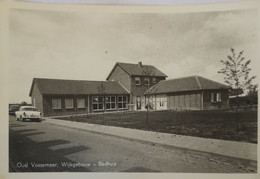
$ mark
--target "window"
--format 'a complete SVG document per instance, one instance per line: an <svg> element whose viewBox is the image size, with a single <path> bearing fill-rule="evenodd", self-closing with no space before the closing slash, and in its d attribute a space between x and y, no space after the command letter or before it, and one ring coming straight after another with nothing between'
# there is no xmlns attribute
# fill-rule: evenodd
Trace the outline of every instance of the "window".
<svg viewBox="0 0 260 179"><path fill-rule="evenodd" d="M157 79L155 78L153 78L153 84L156 84L157 83Z"/></svg>
<svg viewBox="0 0 260 179"><path fill-rule="evenodd" d="M116 109L116 97L114 96L109 96L107 97L106 98L106 108L107 110Z"/></svg>
<svg viewBox="0 0 260 179"><path fill-rule="evenodd" d="M144 84L147 86L149 86L150 80L147 76L145 79L144 77Z"/></svg>
<svg viewBox="0 0 260 179"><path fill-rule="evenodd" d="M127 105L127 96L119 96L118 99L118 108L121 109L126 109L127 108L126 103Z"/></svg>
<svg viewBox="0 0 260 179"><path fill-rule="evenodd" d="M162 98L160 98L160 103L159 101L160 107L162 107L164 106L164 99Z"/></svg>
<svg viewBox="0 0 260 179"><path fill-rule="evenodd" d="M211 93L211 102L221 102L221 93Z"/></svg>
<svg viewBox="0 0 260 179"><path fill-rule="evenodd" d="M61 99L52 99L52 109L61 109Z"/></svg>
<svg viewBox="0 0 260 179"><path fill-rule="evenodd" d="M77 108L85 108L85 99L84 98L81 98L77 99Z"/></svg>
<svg viewBox="0 0 260 179"><path fill-rule="evenodd" d="M136 105L137 109L141 109L141 98L142 97L138 96L136 98L136 103L137 107Z"/></svg>
<svg viewBox="0 0 260 179"><path fill-rule="evenodd" d="M73 107L73 99L65 99L65 108L68 109L72 109Z"/></svg>
<svg viewBox="0 0 260 179"><path fill-rule="evenodd" d="M141 85L141 81L140 77L135 77L135 85Z"/></svg>
<svg viewBox="0 0 260 179"><path fill-rule="evenodd" d="M104 109L103 102L103 97L98 97L96 96L92 98L93 108L93 110L103 110Z"/></svg>

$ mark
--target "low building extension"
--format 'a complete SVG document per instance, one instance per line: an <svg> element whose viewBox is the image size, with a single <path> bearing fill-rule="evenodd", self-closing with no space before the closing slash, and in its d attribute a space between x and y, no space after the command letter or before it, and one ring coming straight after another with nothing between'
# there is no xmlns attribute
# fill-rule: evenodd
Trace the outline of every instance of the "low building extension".
<svg viewBox="0 0 260 179"><path fill-rule="evenodd" d="M229 102L229 94L228 96L229 87L223 84L204 78L200 76L190 76L186 77L161 81L155 85L145 92L146 97L150 108L156 110L207 110L228 108Z"/></svg>
<svg viewBox="0 0 260 179"><path fill-rule="evenodd" d="M123 88L119 83L110 81L92 81L70 80L52 79L34 78L32 84L30 92L32 103L38 110L42 112L43 116L58 116L76 114L92 113L93 112L108 111L127 110L130 96L128 91Z"/></svg>

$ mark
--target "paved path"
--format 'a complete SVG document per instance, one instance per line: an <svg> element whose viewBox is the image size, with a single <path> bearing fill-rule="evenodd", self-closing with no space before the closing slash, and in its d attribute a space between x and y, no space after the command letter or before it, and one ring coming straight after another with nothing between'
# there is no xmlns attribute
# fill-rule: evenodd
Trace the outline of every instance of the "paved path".
<svg viewBox="0 0 260 179"><path fill-rule="evenodd" d="M214 139L209 139L197 137L184 136L180 135L171 134L139 130L135 129L124 128L85 123L61 120L56 120L48 118L45 118L44 122L51 123L53 124L71 128L75 128L79 130L85 130L100 133L136 140L168 146L178 147L193 150L205 152L227 156L256 161L257 159L257 144L241 142L229 141Z"/></svg>

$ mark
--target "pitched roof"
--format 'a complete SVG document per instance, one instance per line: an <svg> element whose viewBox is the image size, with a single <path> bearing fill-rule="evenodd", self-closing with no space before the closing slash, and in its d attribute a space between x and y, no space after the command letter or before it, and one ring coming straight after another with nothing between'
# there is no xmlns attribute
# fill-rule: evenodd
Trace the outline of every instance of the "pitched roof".
<svg viewBox="0 0 260 179"><path fill-rule="evenodd" d="M188 76L190 77L185 77L181 78L166 80L161 81L157 84L152 87L148 90L147 90L145 94L155 94L172 93L176 92L193 91L200 90L219 89L229 89L229 87L225 85L200 76Z"/></svg>
<svg viewBox="0 0 260 179"><path fill-rule="evenodd" d="M129 74L129 76L149 76L164 77L168 77L165 74L155 67L151 65L143 65L135 64L127 63L117 62L106 79L108 80L111 75L116 67L118 66L122 68L125 72Z"/></svg>
<svg viewBox="0 0 260 179"><path fill-rule="evenodd" d="M73 80L52 79L37 78L34 78L32 84L29 96L31 96L34 85L35 84L36 84L42 94L47 94L66 95L64 94L71 95L76 95L97 94L101 94L102 89L101 85L103 85L104 89L104 94L126 94L130 93L126 91L119 83L112 81L93 81Z"/></svg>

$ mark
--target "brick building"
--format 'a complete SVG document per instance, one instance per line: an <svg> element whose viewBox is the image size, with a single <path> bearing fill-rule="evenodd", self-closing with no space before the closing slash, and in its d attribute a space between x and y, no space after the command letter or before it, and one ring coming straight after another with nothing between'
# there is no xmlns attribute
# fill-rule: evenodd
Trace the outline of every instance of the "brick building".
<svg viewBox="0 0 260 179"><path fill-rule="evenodd" d="M56 116L107 111L134 110L145 110L148 103L151 109L157 110L178 109L198 110L215 109L227 108L229 104L228 97L228 92L229 88L225 85L199 76L193 76L175 79L166 80L166 75L154 66L148 65L143 65L140 61L138 64L120 63L116 63L106 79L108 81L93 81L71 80L50 79L38 78L33 79L30 92L32 103L38 110L42 112L43 116Z"/></svg>
<svg viewBox="0 0 260 179"><path fill-rule="evenodd" d="M32 84L30 94L32 100L32 104L40 111L42 112L43 116L56 116L74 114L89 113L93 112L106 111L125 110L128 109L127 105L129 102L129 92L116 82L108 81L92 81L70 80L48 79L38 78L34 78Z"/></svg>
<svg viewBox="0 0 260 179"><path fill-rule="evenodd" d="M106 80L111 81L115 81L122 85L129 92L130 96L130 104L132 104L134 110L144 110L145 108L145 98L144 94L148 89L162 80L165 80L167 76L162 72L158 69L153 66L149 65L143 65L141 61L137 64L121 63L116 63L112 70L106 79Z"/></svg>
<svg viewBox="0 0 260 179"><path fill-rule="evenodd" d="M162 81L152 87L145 93L146 97L149 101L152 109L159 110L171 109L176 110L203 110L218 109L227 108L229 104L229 97L228 93L229 87L223 84L204 78L200 76L191 76L187 77L174 79Z"/></svg>

